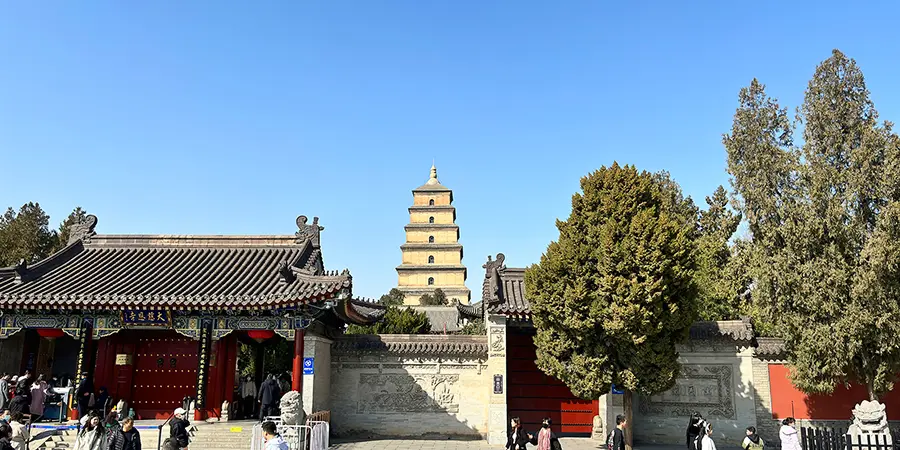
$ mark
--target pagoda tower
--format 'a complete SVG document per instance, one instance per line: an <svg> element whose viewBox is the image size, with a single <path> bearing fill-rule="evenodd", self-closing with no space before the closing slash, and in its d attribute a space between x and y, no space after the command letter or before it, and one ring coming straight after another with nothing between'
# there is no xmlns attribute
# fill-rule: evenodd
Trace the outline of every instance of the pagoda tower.
<svg viewBox="0 0 900 450"><path fill-rule="evenodd" d="M440 184L434 164L431 168L429 180L423 185L413 190L413 206L409 207L410 223L405 227L406 241L401 247L402 264L397 267L399 282L398 289L405 294L404 305L419 305L421 295L432 293L439 287L450 300L456 299L462 304L469 304L471 294L465 283L467 275L466 267L462 264L463 248L459 241L459 227L455 224L456 212L453 202L452 190Z"/></svg>

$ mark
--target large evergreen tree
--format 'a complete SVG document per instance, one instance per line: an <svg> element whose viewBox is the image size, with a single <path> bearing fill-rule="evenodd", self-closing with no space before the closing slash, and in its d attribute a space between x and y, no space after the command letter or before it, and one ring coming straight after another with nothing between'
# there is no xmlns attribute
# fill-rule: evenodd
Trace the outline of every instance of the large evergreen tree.
<svg viewBox="0 0 900 450"><path fill-rule="evenodd" d="M416 311L411 308L389 307L386 312L382 321L369 326L349 325L344 333L349 334L429 334L431 331L431 324L427 315L423 312Z"/></svg>
<svg viewBox="0 0 900 450"><path fill-rule="evenodd" d="M739 260L733 258L738 248L729 242L741 222L741 215L733 212L728 208L729 200L725 189L720 185L712 195L706 198L707 209L700 212L697 245L697 269L695 277L697 281L700 296L699 307L700 318L704 320L729 320L736 319L746 312L743 303L743 295L747 288L748 281Z"/></svg>
<svg viewBox="0 0 900 450"><path fill-rule="evenodd" d="M21 207L18 212L9 207L6 212L0 219L0 267L5 267L17 264L22 260L28 263L36 262L50 255L57 245L58 239L56 232L49 229L49 217L43 210L38 203L29 202Z"/></svg>
<svg viewBox="0 0 900 450"><path fill-rule="evenodd" d="M665 173L653 174L614 164L598 170L581 179L581 192L572 196L572 212L566 221L557 221L559 239L551 243L539 263L526 269L525 281L536 329L537 365L544 372L565 382L573 393L585 399L595 399L610 392L612 384L625 389L626 416L631 417L631 393L651 395L671 388L680 370L675 345L686 339L688 329L697 317L696 304L698 291L694 278L697 211L691 200L684 198L676 183Z"/></svg>
<svg viewBox="0 0 900 450"><path fill-rule="evenodd" d="M806 392L829 393L837 383L863 383L873 400L891 388L900 370L900 252L900 141L888 121L881 125L857 63L835 49L831 57L819 65L809 83L795 123L784 108L766 94L764 86L755 80L742 90L731 133L724 137L737 203L748 223L752 239L747 260L754 280L753 305L784 339L793 382ZM802 142L794 143L794 131L800 123L803 127Z"/></svg>
<svg viewBox="0 0 900 450"><path fill-rule="evenodd" d="M392 288L388 293L381 296L379 302L385 306L389 307L392 306L398 306L403 305L405 294L397 288Z"/></svg>

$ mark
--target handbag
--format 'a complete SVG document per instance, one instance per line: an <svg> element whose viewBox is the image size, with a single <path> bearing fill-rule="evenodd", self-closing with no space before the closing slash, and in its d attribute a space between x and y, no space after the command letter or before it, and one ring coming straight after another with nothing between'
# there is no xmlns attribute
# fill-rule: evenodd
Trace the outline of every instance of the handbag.
<svg viewBox="0 0 900 450"><path fill-rule="evenodd" d="M90 408L95 406L95 397L93 393L91 393L90 396L88 404L89 409Z"/></svg>

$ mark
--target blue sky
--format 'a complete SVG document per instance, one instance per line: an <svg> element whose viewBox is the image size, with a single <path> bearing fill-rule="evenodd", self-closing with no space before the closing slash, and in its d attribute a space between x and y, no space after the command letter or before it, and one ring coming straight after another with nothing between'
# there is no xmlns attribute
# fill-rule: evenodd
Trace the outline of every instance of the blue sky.
<svg viewBox="0 0 900 450"><path fill-rule="evenodd" d="M667 170L697 202L727 180L721 134L729 130L739 89L756 76L785 104L795 108L817 63L837 47L859 62L882 118L900 120L900 33L894 20L900 12L897 2L864 2L865 9L842 2L716 2L328 1L166 1L132 2L87 0L62 2L0 2L0 207L38 200L58 223L77 204L98 216L100 233L227 234L291 234L297 214L321 217L326 266L331 269L351 268L357 295L376 297L394 287L412 189L425 181L433 158L443 183L454 189L471 290L479 294L486 255L504 251L509 266L533 264L557 234L553 220L566 217L580 177L615 160L649 170Z"/></svg>

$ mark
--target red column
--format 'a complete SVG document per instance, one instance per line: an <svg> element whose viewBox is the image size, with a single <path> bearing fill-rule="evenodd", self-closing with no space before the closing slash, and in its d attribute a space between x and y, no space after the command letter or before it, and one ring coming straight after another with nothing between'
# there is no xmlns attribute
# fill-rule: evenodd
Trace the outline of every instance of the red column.
<svg viewBox="0 0 900 450"><path fill-rule="evenodd" d="M298 391L302 395L303 360L304 351L305 329L295 329L295 335L294 340L295 344L294 349L293 367L292 374L292 390Z"/></svg>

